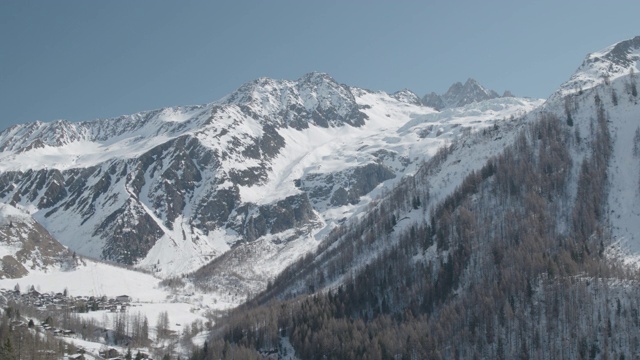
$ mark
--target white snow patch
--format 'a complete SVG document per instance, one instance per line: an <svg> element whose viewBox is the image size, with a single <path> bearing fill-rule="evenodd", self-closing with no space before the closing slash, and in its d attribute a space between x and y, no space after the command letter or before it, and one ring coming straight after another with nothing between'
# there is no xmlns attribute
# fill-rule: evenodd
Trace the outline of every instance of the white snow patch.
<svg viewBox="0 0 640 360"><path fill-rule="evenodd" d="M113 297L126 294L130 296L137 301L147 301L151 302L164 300L168 295L166 291L159 288L158 284L160 280L150 275L102 263L85 260L87 266L81 266L69 271L58 270L46 272L32 271L27 276L17 279L0 279L0 288L12 288L18 283L22 289L27 289L32 285L41 292L62 292L66 287L70 295L103 296Z"/></svg>
<svg viewBox="0 0 640 360"><path fill-rule="evenodd" d="M8 204L0 203L0 226L6 226L15 221L16 222L33 223L32 217L26 212Z"/></svg>

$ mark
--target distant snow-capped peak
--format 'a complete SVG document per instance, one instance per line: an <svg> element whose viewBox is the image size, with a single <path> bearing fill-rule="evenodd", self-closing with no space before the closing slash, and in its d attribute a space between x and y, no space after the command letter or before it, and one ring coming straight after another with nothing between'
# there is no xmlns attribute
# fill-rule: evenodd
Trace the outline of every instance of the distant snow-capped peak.
<svg viewBox="0 0 640 360"><path fill-rule="evenodd" d="M408 89L404 89L391 94L391 96L396 100L410 104L417 105L421 105L421 100L419 96L410 90Z"/></svg>
<svg viewBox="0 0 640 360"><path fill-rule="evenodd" d="M332 127L347 124L354 126L362 126L366 117L358 108L356 100L349 87L338 83L328 74L319 72L313 72L304 75L296 81L261 78L243 85L228 96L221 100L221 104L231 104L244 107L249 110L256 118L271 121L275 121L274 125L278 127L292 127L297 129L306 128L312 124L324 127Z"/></svg>
<svg viewBox="0 0 640 360"><path fill-rule="evenodd" d="M450 86L447 92L441 95L439 95L433 92L428 94L423 97L422 102L425 106L433 107L437 110L441 110L445 108L455 108L473 103L500 97L498 93L492 90L486 88L479 84L476 80L469 78L464 84L457 82Z"/></svg>

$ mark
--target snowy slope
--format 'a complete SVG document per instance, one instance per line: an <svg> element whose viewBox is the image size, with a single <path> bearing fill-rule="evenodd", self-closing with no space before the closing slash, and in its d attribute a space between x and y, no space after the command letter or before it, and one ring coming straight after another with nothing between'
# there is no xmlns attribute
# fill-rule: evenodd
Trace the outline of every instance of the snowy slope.
<svg viewBox="0 0 640 360"><path fill-rule="evenodd" d="M640 264L640 186L640 152L633 150L640 139L638 116L640 112L639 98L637 92L640 55L640 36L611 45L602 50L589 54L574 74L549 99L541 110L554 112L561 117L566 117L570 114L575 123L573 129L577 137L586 138L591 131L597 101L601 102L609 121L609 129L612 136L613 146L608 175L609 193L607 217L611 226L610 230L613 243L607 250L608 255L632 264ZM572 154L576 164L581 160L578 154ZM588 147L589 143L581 146Z"/></svg>
<svg viewBox="0 0 640 360"><path fill-rule="evenodd" d="M620 77L630 75L632 71L637 74L639 68L637 63L640 59L640 36L627 40L609 46L604 49L588 54L581 65L568 81L562 84L558 90L552 95L551 100L571 94L580 93L585 90L592 88L600 84L608 83Z"/></svg>
<svg viewBox="0 0 640 360"><path fill-rule="evenodd" d="M623 76L612 82L611 86L600 92L603 100L608 104L607 108L610 119L610 126L614 142L612 157L609 172L610 191L609 198L609 217L612 235L614 242L609 251L611 255L621 258L624 262L640 265L640 154L636 150L640 144L640 123L637 118L640 111L639 99L626 92L629 86L630 81L638 81L627 76ZM611 91L618 93L618 105L614 106L611 99Z"/></svg>
<svg viewBox="0 0 640 360"><path fill-rule="evenodd" d="M189 132L202 125L209 106L177 107L145 112L113 119L98 120L90 122L71 123L63 120L46 123L39 122L13 126L0 133L0 171L22 170L56 169L61 170L91 167L112 159L125 159L134 158L171 139Z"/></svg>
<svg viewBox="0 0 640 360"><path fill-rule="evenodd" d="M272 180L261 186L241 188L241 195L256 202L265 201L303 191L314 194L311 199L322 223L309 234L301 236L292 231L275 236L267 236L249 244L243 244L198 272L196 277L205 279L211 284L209 291L223 298L230 290L239 294L240 300L263 289L267 281L278 275L283 268L316 248L330 230L354 216L362 215L373 201L387 192L406 177L415 173L423 162L429 159L442 147L457 143L460 148L431 180L434 199L444 198L457 187L466 174L483 166L488 158L500 152L513 138L524 123L521 116L539 107L544 100L515 98L495 99L441 112L403 102L399 103L390 95L355 89L354 93L359 104L364 107L368 117L367 124L361 128L327 129L317 132L312 128L305 132L285 136L287 143L280 156L275 159ZM332 203L332 195L355 181L351 174L352 169L367 164L376 164L391 170L394 176L383 181L356 202ZM289 239L282 243L278 238ZM227 301L239 301L237 297ZM369 178L376 178L371 172Z"/></svg>
<svg viewBox="0 0 640 360"><path fill-rule="evenodd" d="M65 265L66 260L70 260L71 254L60 244L39 224L28 213L9 205L0 203L0 278L17 278L35 271L49 271L55 268Z"/></svg>
<svg viewBox="0 0 640 360"><path fill-rule="evenodd" d="M346 233L356 221L355 217L363 217L381 210L393 195L393 188L406 182L415 184L423 193L415 192L416 197L428 193L429 202L406 212L394 212L398 219L391 233L379 234L376 244L369 244L363 249L353 250L353 259L348 265L348 271L344 271L326 289L336 288L398 242L398 235L422 225L436 205L456 190L469 173L480 171L489 159L502 153L504 149L515 142L518 134L537 118L544 101L538 100L511 98L489 100L439 112L411 116L409 120L395 130L394 137L386 133L371 138L377 140L370 145L397 150L402 149L402 154L413 160L407 167L403 177L391 179L365 197L355 206L344 206L338 209L327 211L325 218L330 225L346 224ZM318 262L309 266L317 266L316 271L324 267L325 271L340 253L334 251L343 239L339 238L336 242L313 256ZM312 271L305 277L290 279L291 283L280 295L287 297L306 292L308 284L317 273ZM448 148L442 162L434 166L422 166L444 147ZM213 277L215 282L222 283L235 277L227 272ZM265 269L258 259L256 266L263 273L277 273L282 270ZM373 100L370 93L364 100L374 109L381 99ZM447 256L436 257L435 248L425 256L433 256L432 260L438 262ZM199 276L212 276L207 272L200 271ZM243 277L250 277L254 274L243 273ZM327 226L322 235L326 234L331 227Z"/></svg>

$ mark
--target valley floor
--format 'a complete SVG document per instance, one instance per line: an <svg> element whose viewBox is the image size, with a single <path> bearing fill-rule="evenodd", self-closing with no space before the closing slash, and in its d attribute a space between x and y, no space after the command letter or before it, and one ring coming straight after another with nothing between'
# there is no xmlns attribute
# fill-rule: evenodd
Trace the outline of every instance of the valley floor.
<svg viewBox="0 0 640 360"><path fill-rule="evenodd" d="M180 294L162 286L161 280L150 275L103 263L84 260L85 264L70 270L55 269L48 272L33 272L21 279L0 279L0 289L9 290L20 289L23 295L32 289L42 294L67 293L69 299L84 299L105 297L111 299L127 294L132 299L124 311L114 311L109 308L75 314L77 319L107 330L105 337L94 338L90 341L77 334L72 337L59 337L64 341L97 356L100 351L111 347L124 355L129 347L126 342L113 341L112 333L123 319L125 332L132 333L135 319L146 319L148 323L148 336L151 341L148 347L133 347L134 356L137 350L154 353L154 348L161 352L167 349L175 354L189 355L192 346L202 346L207 338L211 315L218 311L234 306L234 304L219 301L210 295L197 292L189 285L180 289ZM41 318L26 316L38 324L42 323L48 314L57 312L50 305L40 307ZM163 313L166 317L166 337L157 334ZM19 295L8 298L12 301L21 299ZM62 313L63 306L59 306L58 314ZM25 301L20 306L27 305Z"/></svg>

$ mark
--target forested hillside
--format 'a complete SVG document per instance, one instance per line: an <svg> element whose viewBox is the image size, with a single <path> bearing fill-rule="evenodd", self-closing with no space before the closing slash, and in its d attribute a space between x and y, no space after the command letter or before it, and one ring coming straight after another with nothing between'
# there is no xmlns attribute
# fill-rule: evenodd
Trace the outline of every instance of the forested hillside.
<svg viewBox="0 0 640 360"><path fill-rule="evenodd" d="M461 144L454 143L425 164L415 177L409 178L375 204L363 217L336 230L316 252L288 268L263 294L218 322L218 328L207 347L193 356L194 360L274 352L282 354L289 342L300 359L475 358L635 358L640 352L637 274L605 255L611 241L608 218L609 165L615 136L610 133L610 114L623 101L634 107L636 95L628 85L616 91L616 85L606 84L587 91L566 95L561 107L553 104L538 112L519 132L514 143L464 179L461 185L442 201L429 193L429 180Z"/></svg>

